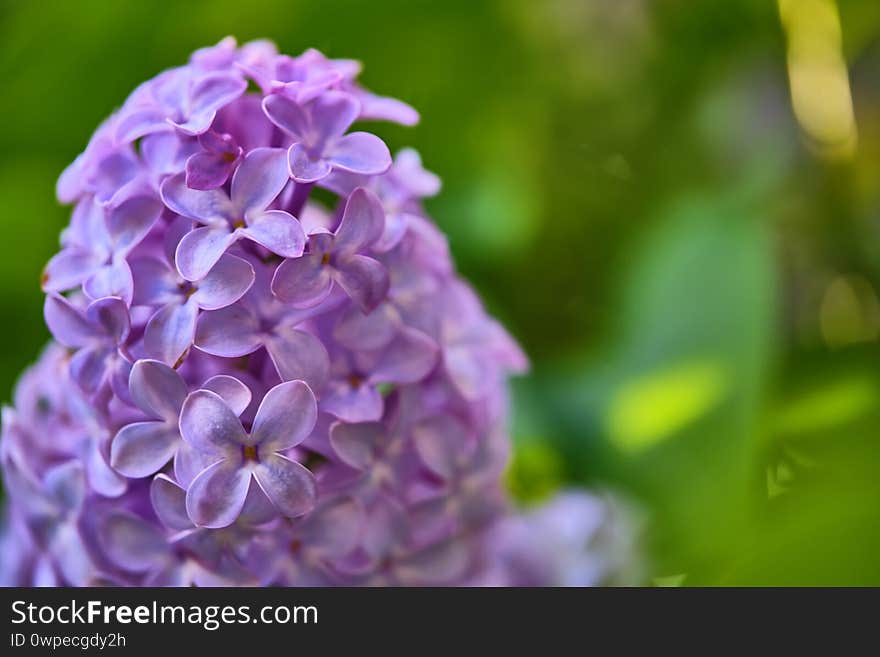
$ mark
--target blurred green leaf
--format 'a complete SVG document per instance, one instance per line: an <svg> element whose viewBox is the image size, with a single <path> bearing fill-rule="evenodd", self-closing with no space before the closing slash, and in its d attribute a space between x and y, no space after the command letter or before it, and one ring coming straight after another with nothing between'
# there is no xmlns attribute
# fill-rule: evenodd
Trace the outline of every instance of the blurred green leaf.
<svg viewBox="0 0 880 657"><path fill-rule="evenodd" d="M703 197L674 205L660 217L655 231L642 243L630 263L622 289L614 336L605 356L578 363L559 390L566 400L559 409L569 414L570 436L562 447L580 471L602 479L611 478L641 493L643 502L654 511L654 531L661 569L687 572L692 583L709 580L744 528L752 482L751 467L759 421L758 410L773 350L774 276L768 232L746 200ZM598 460L612 466L603 472L590 467L597 447L586 445L575 427L596 426L598 449L606 455Z"/></svg>

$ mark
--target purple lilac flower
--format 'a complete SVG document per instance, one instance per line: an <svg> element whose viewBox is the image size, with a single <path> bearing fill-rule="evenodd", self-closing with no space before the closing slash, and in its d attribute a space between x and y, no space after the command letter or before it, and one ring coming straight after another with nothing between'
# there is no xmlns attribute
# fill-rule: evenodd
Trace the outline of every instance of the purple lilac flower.
<svg viewBox="0 0 880 657"><path fill-rule="evenodd" d="M246 432L233 409L217 394L208 390L199 390L188 395L180 414L180 431L185 441L213 461L193 479L187 492L186 503L188 514L197 525L214 528L228 526L239 516L253 479L281 513L288 517L300 516L312 508L316 494L313 476L305 467L281 453L293 448L308 436L316 422L317 406L311 389L302 381L291 381L277 385L267 392L256 413L251 432Z"/></svg>
<svg viewBox="0 0 880 657"><path fill-rule="evenodd" d="M417 382L425 377L433 369L437 359L437 347L432 339L416 329L401 327L392 338L377 348L373 348L372 339L365 340L364 348L339 350L330 367L330 379L325 388L321 401L322 410L348 422L366 422L378 420L382 416L384 402L378 387L385 385L399 385Z"/></svg>
<svg viewBox="0 0 880 657"><path fill-rule="evenodd" d="M116 141L129 142L154 132L176 128L188 135L198 135L207 131L214 120L217 111L244 93L248 84L233 72L214 71L204 72L195 67L170 70L159 76L147 87L142 87L130 101L127 111L121 116L116 129Z"/></svg>
<svg viewBox="0 0 880 657"><path fill-rule="evenodd" d="M118 148L112 133L115 127L115 121L109 119L96 131L87 148L60 176L56 189L59 200L65 203L70 203L76 201L85 195L89 195L100 204L114 205L127 197L140 186L140 167L133 149L128 146Z"/></svg>
<svg viewBox="0 0 880 657"><path fill-rule="evenodd" d="M377 496L386 495L393 497L405 496L408 492L403 489L407 480L398 475L403 472L412 472L415 462L415 452L409 440L413 422L413 414L419 410L412 389L402 389L384 409L384 415L380 421L354 422L335 421L329 428L329 443L343 465L357 473L356 480L346 479L346 488L357 490L359 498L367 502L373 502Z"/></svg>
<svg viewBox="0 0 880 657"><path fill-rule="evenodd" d="M130 318L124 302L119 297L104 297L93 302L84 310L78 309L65 298L56 294L50 294L46 299L44 310L45 321L56 340L63 345L77 350L70 363L70 370L73 380L87 393L97 393L109 384L119 396L127 396L127 381L130 365L124 351L124 346L130 332Z"/></svg>
<svg viewBox="0 0 880 657"><path fill-rule="evenodd" d="M280 299L298 308L306 308L316 305L328 297L335 282L367 313L385 297L389 285L387 272L380 262L359 252L366 250L381 237L384 226L384 215L378 199L363 188L356 188L348 198L340 223L335 232L319 231L309 235L308 253L300 257L288 259L279 266L272 281L272 291Z"/></svg>
<svg viewBox="0 0 880 657"><path fill-rule="evenodd" d="M361 107L354 96L341 92L330 90L302 105L280 94L268 95L263 102L264 109L270 120L294 140L288 151L288 161L291 178L300 183L313 183L326 177L334 169L369 175L376 175L385 172L391 165L390 153L384 143L376 136L365 132L345 133L358 117Z"/></svg>
<svg viewBox="0 0 880 657"><path fill-rule="evenodd" d="M234 170L242 155L243 149L237 144L232 136L224 133L220 134L211 131L200 134L198 140L201 150L189 157L185 165L186 177L186 185L192 189L205 190L215 189L223 185Z"/></svg>
<svg viewBox="0 0 880 657"><path fill-rule="evenodd" d="M236 358L249 355L263 347L280 378L285 381L297 379L305 381L315 389L320 389L326 380L329 368L329 358L326 348L320 339L306 329L313 316L338 304L340 299L328 299L320 306L305 310L299 310L283 303L270 292L266 270L257 263L260 280L240 302L216 311L203 313L199 320L195 341L197 348L206 353L225 358Z"/></svg>
<svg viewBox="0 0 880 657"><path fill-rule="evenodd" d="M422 199L436 195L439 191L441 184L439 178L422 167L421 158L414 149L403 149L395 156L392 166L384 176L372 177L341 171L336 171L323 181L323 185L341 195L347 195L358 187L364 187L375 193L381 202L385 217L385 223L381 237L372 245L375 250L382 253L389 251L402 239L410 224L419 220L420 208L419 204Z"/></svg>
<svg viewBox="0 0 880 657"><path fill-rule="evenodd" d="M351 128L359 120L380 119L412 125L419 115L405 103L373 94L356 83L361 65L310 50L291 58L264 40L240 45L230 38L194 53L187 63L140 85L98 129L83 152L62 174L56 189L61 202L75 204L71 221L44 273L45 320L55 340L16 386L13 407L3 409L0 464L7 495L0 528L0 583L19 585L420 585L587 582L593 551L582 544L592 525L553 539L578 504L541 514L514 515L500 482L508 453L506 377L527 367L525 357L505 330L486 314L476 294L457 276L445 238L426 215L421 201L439 192L439 178L424 170L416 151L404 150L393 160L380 138ZM533 522L549 535L543 549L521 525ZM527 577L506 566L528 563Z"/></svg>
<svg viewBox="0 0 880 657"><path fill-rule="evenodd" d="M265 95L276 93L282 93L299 104L307 103L341 82L345 76L345 65L338 66L315 50L308 50L298 58L282 55L261 61L257 61L250 65L240 64L240 68L259 85Z"/></svg>
<svg viewBox="0 0 880 657"><path fill-rule="evenodd" d="M230 195L221 190L198 190L188 187L183 173L167 179L162 186L162 198L168 208L180 215L193 219L203 225L186 234L178 244L175 257L178 270L185 279L193 281L204 278L225 252L241 237L250 240L281 256L294 258L302 255L305 238L299 222L286 211L267 209L288 182L283 150L259 147L253 150L245 157L233 176Z"/></svg>
<svg viewBox="0 0 880 657"><path fill-rule="evenodd" d="M138 286L134 292L134 304L159 308L150 318L145 327L144 336L144 348L147 354L171 365L177 364L193 343L199 311L210 311L227 307L242 297L253 284L255 276L253 268L247 261L230 254L223 254L203 278L195 281L187 281L163 258L144 257L132 262L132 268L137 275Z"/></svg>
<svg viewBox="0 0 880 657"><path fill-rule="evenodd" d="M158 218L162 207L158 200L145 196L139 196L128 199L107 213L103 206L90 199L78 204L70 229L65 233L64 248L50 260L45 269L42 281L44 292L63 292L82 284L83 290L90 298L95 299L110 296L120 297L130 304L133 292L133 278L126 257L146 236Z"/></svg>

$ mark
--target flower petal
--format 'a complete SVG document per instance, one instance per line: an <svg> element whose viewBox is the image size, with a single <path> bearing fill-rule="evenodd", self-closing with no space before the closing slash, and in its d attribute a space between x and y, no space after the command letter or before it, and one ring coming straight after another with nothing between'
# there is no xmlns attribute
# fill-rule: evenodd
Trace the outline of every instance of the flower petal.
<svg viewBox="0 0 880 657"><path fill-rule="evenodd" d="M129 391L128 385L131 368L131 363L116 349L109 353L107 357L108 362L107 369L107 375L111 388L118 398L127 404L132 402Z"/></svg>
<svg viewBox="0 0 880 657"><path fill-rule="evenodd" d="M380 349L388 344L395 337L400 325L400 319L395 309L388 302L380 305L366 315L358 306L351 305L340 318L333 329L333 338L343 346L354 351L371 351Z"/></svg>
<svg viewBox="0 0 880 657"><path fill-rule="evenodd" d="M352 95L342 92L330 90L320 95L308 105L309 116L311 120L311 127L316 134L317 142L309 145L315 147L327 142L336 137L343 135L357 118L360 111L360 104Z"/></svg>
<svg viewBox="0 0 880 657"><path fill-rule="evenodd" d="M360 307L365 312L370 312L386 297L389 287L389 277L384 265L370 257L358 254L339 257L336 263L334 279Z"/></svg>
<svg viewBox="0 0 880 657"><path fill-rule="evenodd" d="M314 511L302 525L299 536L304 545L325 557L342 557L357 547L365 519L363 508L354 499L343 497L322 505Z"/></svg>
<svg viewBox="0 0 880 657"><path fill-rule="evenodd" d="M115 512L101 521L98 534L101 546L111 561L118 567L131 572L144 572L159 567L170 554L169 547L160 531L139 518L124 512Z"/></svg>
<svg viewBox="0 0 880 657"><path fill-rule="evenodd" d="M298 140L309 132L309 119L302 107L285 96L278 94L272 94L263 99L263 110L271 122L289 135Z"/></svg>
<svg viewBox="0 0 880 657"><path fill-rule="evenodd" d="M261 97L257 95L245 95L236 102L223 108L218 114L214 129L232 136L235 143L245 151L249 151L271 142L275 127L268 119L263 110Z"/></svg>
<svg viewBox="0 0 880 657"><path fill-rule="evenodd" d="M134 282L132 272L124 257L115 258L112 263L97 269L93 275L86 280L83 286L84 293L91 299L99 299L105 297L119 297L128 305L132 304Z"/></svg>
<svg viewBox="0 0 880 657"><path fill-rule="evenodd" d="M253 352L262 345L259 321L252 313L238 303L216 311L203 312L198 321L195 339L195 344L200 350L213 355L230 358L242 356Z"/></svg>
<svg viewBox="0 0 880 657"><path fill-rule="evenodd" d="M331 414L344 421L353 423L377 421L382 417L384 403L381 395L374 386L367 384L362 384L355 387L345 384L321 396L321 410Z"/></svg>
<svg viewBox="0 0 880 657"><path fill-rule="evenodd" d="M228 526L237 519L245 502L252 475L237 463L227 459L223 459L209 466L196 476L190 484L186 494L186 511L195 525L210 528L220 528Z"/></svg>
<svg viewBox="0 0 880 657"><path fill-rule="evenodd" d="M115 350L111 347L97 345L89 347L85 347L76 352L70 360L69 366L71 378L79 385L82 390L89 394L97 392L106 382L109 362Z"/></svg>
<svg viewBox="0 0 880 657"><path fill-rule="evenodd" d="M133 258L130 263L131 274L134 279L132 305L165 305L180 298L180 291L178 285L180 281L179 274L165 262L159 259L151 257Z"/></svg>
<svg viewBox="0 0 880 657"><path fill-rule="evenodd" d="M359 119L364 120L380 120L393 122L405 126L413 126L419 123L420 117L418 112L411 106L397 99L369 94L363 94L359 96L362 105Z"/></svg>
<svg viewBox="0 0 880 657"><path fill-rule="evenodd" d="M165 131L150 135L143 139L140 146L141 159L148 170L154 175L162 178L179 172L181 163L188 154L194 149L191 143L182 143L178 135L172 130Z"/></svg>
<svg viewBox="0 0 880 657"><path fill-rule="evenodd" d="M106 221L107 230L110 236L114 252L118 255L123 255L127 253L144 239L161 214L162 210L162 203L152 197L140 195L128 199L110 211Z"/></svg>
<svg viewBox="0 0 880 657"><path fill-rule="evenodd" d="M192 522L187 514L185 504L186 490L164 474L158 474L153 480L150 487L150 497L154 511L163 524L170 529L178 531L184 531L193 527Z"/></svg>
<svg viewBox="0 0 880 657"><path fill-rule="evenodd" d="M260 446L261 451L282 451L298 445L311 433L317 418L317 406L314 394L306 383L297 380L284 382L272 388L265 395L256 413L251 434L251 442Z"/></svg>
<svg viewBox="0 0 880 657"><path fill-rule="evenodd" d="M165 114L157 108L148 108L130 114L122 119L116 129L116 140L121 143L128 143L152 133L171 129L166 120Z"/></svg>
<svg viewBox="0 0 880 657"><path fill-rule="evenodd" d="M77 527L70 524L63 524L52 538L49 547L49 551L56 567L62 576L62 581L47 581L45 585L56 586L61 585L86 586L94 573L95 567ZM41 576L37 581L44 581Z"/></svg>
<svg viewBox="0 0 880 657"><path fill-rule="evenodd" d="M185 166L185 180L188 187L198 190L211 190L220 187L225 183L233 169L236 159L229 160L224 153L201 151L190 156L187 160Z"/></svg>
<svg viewBox="0 0 880 657"><path fill-rule="evenodd" d="M333 167L347 171L368 175L375 175L382 174L390 168L392 161L388 148L380 138L370 133L362 132L355 132L346 135L335 142L331 150L324 155Z"/></svg>
<svg viewBox="0 0 880 657"><path fill-rule="evenodd" d="M370 380L374 382L386 382L403 384L416 382L424 378L434 367L438 359L439 349L437 345L430 337L418 330L408 327L402 327L395 339L384 349L372 370Z"/></svg>
<svg viewBox="0 0 880 657"><path fill-rule="evenodd" d="M212 130L199 136L197 142L203 151L209 153L234 155L240 152L232 136L221 131Z"/></svg>
<svg viewBox="0 0 880 657"><path fill-rule="evenodd" d="M326 380L329 369L329 357L326 349L321 341L310 333L285 327L276 329L275 333L266 339L265 346L279 375L283 381L302 380L315 390L320 390Z"/></svg>
<svg viewBox="0 0 880 657"><path fill-rule="evenodd" d="M413 439L417 452L424 463L431 471L445 479L450 479L455 475L460 461L467 458L469 433L467 429L462 423L450 416L435 416L421 421L413 428Z"/></svg>
<svg viewBox="0 0 880 657"><path fill-rule="evenodd" d="M473 401L484 397L493 381L492 377L488 376L483 361L477 358L471 345L465 344L450 344L443 351L443 361L444 367L453 384L466 399Z"/></svg>
<svg viewBox="0 0 880 657"><path fill-rule="evenodd" d="M99 331L85 319L82 313L63 297L55 293L47 295L44 305L44 318L49 329L56 340L66 347L81 347L93 340L100 337Z"/></svg>
<svg viewBox="0 0 880 657"><path fill-rule="evenodd" d="M264 492L255 480L252 480L246 500L239 517L239 521L243 524L250 526L254 526L270 522L278 517L278 512L274 504L269 500Z"/></svg>
<svg viewBox="0 0 880 657"><path fill-rule="evenodd" d="M177 425L161 422L140 422L127 425L118 431L111 443L110 456L111 467L127 477L134 478L146 477L162 469L174 455L180 441Z"/></svg>
<svg viewBox="0 0 880 657"><path fill-rule="evenodd" d="M144 334L144 346L146 354L171 366L176 366L180 363L186 352L191 346L193 341L199 309L193 299L184 303L171 303L158 310L149 320L146 326Z"/></svg>
<svg viewBox="0 0 880 657"><path fill-rule="evenodd" d="M107 337L112 339L117 344L124 342L128 336L130 329L130 318L126 304L122 299L114 297L105 297L92 302L88 307L85 314L86 318L92 325L101 329Z"/></svg>
<svg viewBox="0 0 880 657"><path fill-rule="evenodd" d="M113 206L132 194L137 188L137 178L142 172L139 161L130 148L120 151L112 151L103 158L95 169L90 181L90 186L94 189L95 199L102 205Z"/></svg>
<svg viewBox="0 0 880 657"><path fill-rule="evenodd" d="M308 254L295 259L287 259L279 265L274 274L271 285L272 292L280 299L290 303L297 308L307 308L317 305L329 296L332 285L332 278L329 268L323 264L321 254Z"/></svg>
<svg viewBox="0 0 880 657"><path fill-rule="evenodd" d="M181 441L178 449L174 457L173 470L175 479L186 489L192 481L203 469L224 458L216 455L212 456L201 452L185 441Z"/></svg>
<svg viewBox="0 0 880 657"><path fill-rule="evenodd" d="M189 394L182 407L179 424L181 435L188 443L200 451L212 456L239 456L239 445L248 444L248 437L238 418L222 398L213 391L199 390Z"/></svg>
<svg viewBox="0 0 880 657"><path fill-rule="evenodd" d="M191 105L194 113L213 112L228 104L246 92L247 83L243 78L236 74L217 72L202 77L193 87L191 93Z"/></svg>
<svg viewBox="0 0 880 657"><path fill-rule="evenodd" d="M331 425L329 437L331 445L336 453L344 463L358 470L364 470L370 467L375 460L377 451L387 442L387 428L380 422L349 423L337 422Z"/></svg>
<svg viewBox="0 0 880 657"><path fill-rule="evenodd" d="M286 212L278 210L264 212L248 219L246 228L240 229L241 234L254 241L277 255L288 258L296 258L302 255L305 244L305 234L300 224L293 216Z"/></svg>
<svg viewBox="0 0 880 657"><path fill-rule="evenodd" d="M289 180L286 162L286 153L284 149L276 148L257 148L248 153L233 175L231 186L231 199L238 213L246 218L251 214L260 214L278 196Z"/></svg>
<svg viewBox="0 0 880 657"><path fill-rule="evenodd" d="M192 113L187 121L178 123L169 122L186 136L197 136L209 130L216 116L216 112L211 110L207 110L196 113Z"/></svg>
<svg viewBox="0 0 880 657"><path fill-rule="evenodd" d="M287 158L290 177L298 183L312 183L320 180L329 175L332 169L331 165L324 159L311 155L306 146L301 143L295 143L289 148Z"/></svg>
<svg viewBox="0 0 880 657"><path fill-rule="evenodd" d="M54 503L59 507L68 511L79 511L87 493L84 470L79 462L73 460L50 468L46 473L43 480L43 485Z"/></svg>
<svg viewBox="0 0 880 657"><path fill-rule="evenodd" d="M202 385L202 389L209 390L219 395L236 415L240 415L246 410L252 399L252 394L248 386L235 377L227 375L217 375L210 378Z"/></svg>
<svg viewBox="0 0 880 657"><path fill-rule="evenodd" d="M156 360L144 359L137 361L132 367L129 377L129 387L132 399L143 411L157 418L176 424L180 410L188 392L186 384L178 373L163 363Z"/></svg>
<svg viewBox="0 0 880 657"><path fill-rule="evenodd" d="M218 223L222 220L234 219L232 203L223 190L202 190L192 189L186 185L185 174L179 174L165 180L162 185L160 191L162 199L166 206L177 214L194 219L203 223Z"/></svg>
<svg viewBox="0 0 880 657"><path fill-rule="evenodd" d="M397 153L394 159L394 176L414 198L422 198L434 196L440 191L441 182L439 177L423 168L421 157L415 149L409 148L404 148Z"/></svg>
<svg viewBox="0 0 880 657"><path fill-rule="evenodd" d="M198 304L199 308L206 310L216 310L230 305L242 297L251 287L255 278L255 273L252 265L244 259L225 253L204 279L198 282L193 297L193 301Z"/></svg>
<svg viewBox="0 0 880 657"><path fill-rule="evenodd" d="M197 281L205 277L219 260L228 248L238 239L237 235L226 226L212 226L197 228L186 234L178 244L175 255L176 266L181 275L188 280Z"/></svg>
<svg viewBox="0 0 880 657"><path fill-rule="evenodd" d="M297 517L310 511L314 507L316 496L316 485L314 477L310 471L300 464L276 453L272 453L262 459L255 467L253 473L258 483L269 498L282 514L288 517Z"/></svg>
<svg viewBox="0 0 880 657"><path fill-rule="evenodd" d="M177 215L168 223L164 237L162 241L162 252L165 257L165 261L171 264L171 269L175 278L175 285L179 284L181 276L174 266L176 248L183 237L193 229L193 222L189 218Z"/></svg>
<svg viewBox="0 0 880 657"><path fill-rule="evenodd" d="M86 473L90 488L102 496L114 498L123 494L127 487L126 480L110 467L104 452L96 442L92 442L84 457Z"/></svg>
<svg viewBox="0 0 880 657"><path fill-rule="evenodd" d="M89 252L74 248L69 248L61 251L50 259L44 270L42 278L42 289L46 292L62 292L73 288L79 285L96 271L101 265L100 258Z"/></svg>
<svg viewBox="0 0 880 657"><path fill-rule="evenodd" d="M341 253L354 253L372 244L382 236L385 224L385 214L380 201L374 194L363 187L359 187L348 197L342 219L336 233L336 252Z"/></svg>
<svg viewBox="0 0 880 657"><path fill-rule="evenodd" d="M407 231L410 221L410 214L403 212L395 212L390 214L386 214L386 220L382 235L377 241L373 243L372 248L376 253L386 253L391 250L400 243Z"/></svg>
<svg viewBox="0 0 880 657"><path fill-rule="evenodd" d="M401 585L408 586L426 586L448 584L462 577L472 560L467 548L468 543L458 540L450 540L426 548L408 557L397 565L396 574Z"/></svg>

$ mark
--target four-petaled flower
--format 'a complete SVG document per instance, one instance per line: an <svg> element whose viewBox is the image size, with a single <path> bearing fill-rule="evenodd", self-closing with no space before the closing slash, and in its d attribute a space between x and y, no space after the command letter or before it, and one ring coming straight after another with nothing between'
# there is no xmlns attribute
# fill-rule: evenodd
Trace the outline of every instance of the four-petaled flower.
<svg viewBox="0 0 880 657"><path fill-rule="evenodd" d="M187 233L178 244L175 257L177 269L185 279L192 281L204 278L228 248L242 237L248 239L283 257L296 258L303 253L305 237L299 222L290 214L281 210L266 210L288 182L283 149L257 148L248 153L233 175L230 196L220 189L208 190L195 190L188 187L182 173L163 182L161 193L165 204L176 213L195 220L204 225Z"/></svg>
<svg viewBox="0 0 880 657"><path fill-rule="evenodd" d="M385 267L375 259L359 253L380 238L384 229L384 214L377 198L365 189L357 188L349 196L339 225L335 232L319 230L309 236L309 253L298 258L285 260L277 269L272 282L272 291L281 299L299 308L308 308L321 302L329 295L335 281L367 313L383 300L388 290L389 280Z"/></svg>
<svg viewBox="0 0 880 657"><path fill-rule="evenodd" d="M115 393L124 399L128 398L127 384L130 367L129 361L122 351L130 331L130 318L124 301L117 297L104 297L93 302L83 311L75 307L65 298L56 294L49 294L44 305L44 318L54 337L65 346L78 349L71 359L70 366L71 377L85 392L92 394L104 390L109 384Z"/></svg>
<svg viewBox="0 0 880 657"><path fill-rule="evenodd" d="M310 470L280 453L299 444L308 436L315 424L317 416L317 405L311 389L303 381L289 381L274 387L266 393L257 411L250 433L246 432L234 410L216 393L206 390L195 391L186 398L180 415L180 428L183 439L214 462L197 475L190 484L186 496L186 507L189 516L197 525L212 528L228 526L235 521L243 507L253 479L282 515L295 517L312 510L316 494L315 480Z"/></svg>
<svg viewBox="0 0 880 657"><path fill-rule="evenodd" d="M65 233L64 249L51 259L44 270L42 284L44 290L48 292L64 292L82 283L84 292L92 299L114 296L124 299L127 304L131 304L133 285L132 273L126 258L130 251L142 241L161 214L162 206L157 200L146 196L141 195L130 198L108 212L105 207L94 201L87 199L78 204L70 229Z"/></svg>
<svg viewBox="0 0 880 657"><path fill-rule="evenodd" d="M255 276L253 267L246 260L230 254L224 254L205 276L199 281L187 281L164 260L148 257L132 261L132 268L136 275L137 284L133 298L135 305L146 305L159 308L149 319L144 331L144 347L147 354L170 365L178 365L192 344L200 310L212 311L226 307L241 298L253 284Z"/></svg>
<svg viewBox="0 0 880 657"><path fill-rule="evenodd" d="M185 178L187 186L193 189L204 190L214 189L223 185L234 170L241 158L243 151L231 135L225 133L219 134L213 131L208 131L198 136L198 142L202 149L188 158L185 165Z"/></svg>
<svg viewBox="0 0 880 657"><path fill-rule="evenodd" d="M175 128L188 135L198 135L206 132L214 121L217 111L246 92L247 83L241 76L234 73L214 72L196 76L183 74L180 70L172 70L162 75L154 86L135 93L129 102L129 112L116 128L116 139L120 142L129 142L155 132Z"/></svg>
<svg viewBox="0 0 880 657"><path fill-rule="evenodd" d="M401 390L393 399L395 404L389 404L382 421L360 422L334 422L329 428L329 441L334 451L345 465L359 473L360 479L358 490L371 503L377 495L385 492L395 496L405 493L399 488L403 479L397 474L411 468L417 461L408 443L409 433L412 429L413 413L418 407L412 391Z"/></svg>
<svg viewBox="0 0 880 657"><path fill-rule="evenodd" d="M291 177L298 183L314 183L326 177L334 169L370 175L381 174L391 166L391 157L387 147L381 139L369 133L363 132L345 133L358 117L361 105L353 95L331 90L302 105L280 94L268 95L263 102L264 110L271 121L295 140L288 150L288 161Z"/></svg>
<svg viewBox="0 0 880 657"><path fill-rule="evenodd" d="M322 342L313 334L303 328L313 315L320 315L319 311L331 309L340 302L330 297L322 306L303 310L294 309L282 303L268 291L268 281L262 278L240 302L219 310L203 313L199 319L195 337L195 346L204 353L227 358L235 358L251 354L264 346L279 377L284 381L303 380L315 390L320 390L328 376L329 356Z"/></svg>
<svg viewBox="0 0 880 657"><path fill-rule="evenodd" d="M335 63L314 50L308 50L300 56L295 58L287 55L279 55L271 60L250 65L240 64L239 68L259 85L264 94L282 93L300 104L307 103L343 80L343 73Z"/></svg>
<svg viewBox="0 0 880 657"><path fill-rule="evenodd" d="M384 304L366 316L356 309L343 315L334 328L333 336L336 343L346 349L334 353L330 368L330 377L321 394L321 409L344 421L356 423L377 421L383 416L384 402L379 389L380 384L404 385L423 380L437 364L439 349L434 340L420 330L404 325L388 304Z"/></svg>

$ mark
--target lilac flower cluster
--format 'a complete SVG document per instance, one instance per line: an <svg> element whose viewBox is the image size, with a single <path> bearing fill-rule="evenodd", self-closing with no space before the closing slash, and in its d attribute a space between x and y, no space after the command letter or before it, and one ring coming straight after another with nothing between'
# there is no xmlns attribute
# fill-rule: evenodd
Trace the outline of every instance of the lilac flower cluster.
<svg viewBox="0 0 880 657"><path fill-rule="evenodd" d="M56 340L24 376L3 416L2 467L9 503L0 549L1 578L5 583L159 585L449 584L468 582L485 561L487 530L507 506L499 481L507 452L505 377L527 367L522 352L454 271L445 239L425 215L420 201L438 192L440 183L409 149L392 158L382 139L350 127L359 120L386 120L409 126L419 119L414 109L398 101L373 95L355 83L359 65L310 50L296 58L280 54L266 41L238 45L228 38L137 88L120 109L100 126L85 150L61 176L57 191L62 202L75 204L71 221L44 273L45 321Z"/></svg>

